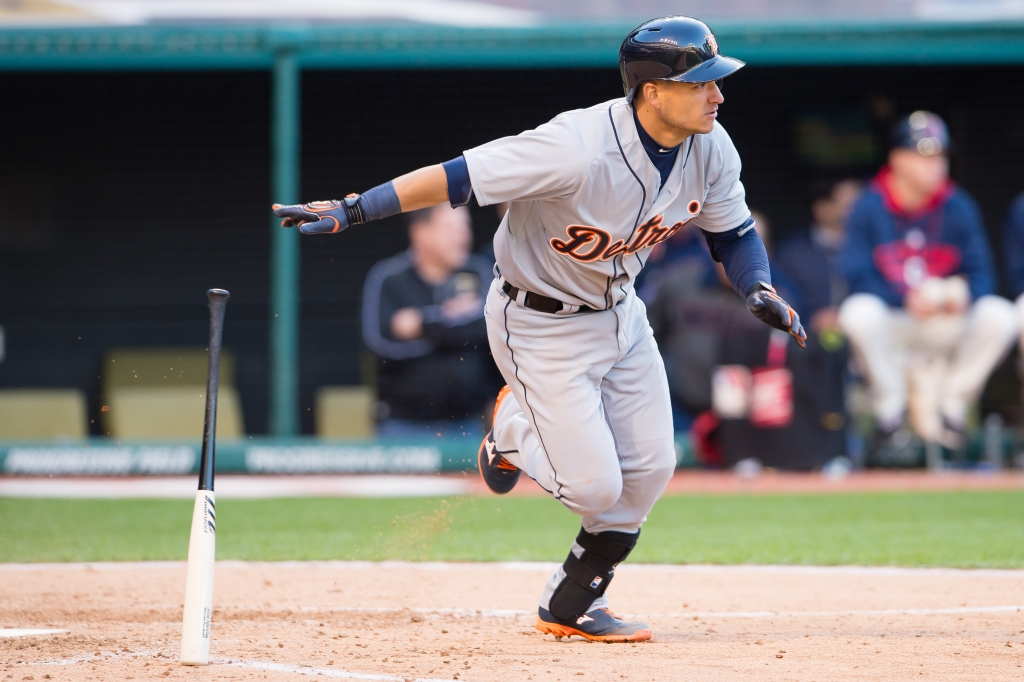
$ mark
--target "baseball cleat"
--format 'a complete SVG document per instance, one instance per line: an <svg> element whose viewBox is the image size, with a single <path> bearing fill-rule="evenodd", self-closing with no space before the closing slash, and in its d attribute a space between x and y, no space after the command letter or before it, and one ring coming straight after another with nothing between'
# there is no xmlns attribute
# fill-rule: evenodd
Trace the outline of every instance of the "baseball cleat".
<svg viewBox="0 0 1024 682"><path fill-rule="evenodd" d="M591 641L610 643L648 641L652 639L651 628L645 623L624 621L607 608L601 608L590 611L570 622L560 622L550 612L543 608L539 608L535 628L544 633L554 635L556 639L577 635Z"/></svg>
<svg viewBox="0 0 1024 682"><path fill-rule="evenodd" d="M493 425L491 429L483 439L478 452L478 467L481 477L487 486L496 494L504 494L512 490L518 481L521 472L519 468L510 463L496 448ZM494 412L495 416L501 403L510 393L510 387L506 386L501 389L496 399Z"/></svg>
<svg viewBox="0 0 1024 682"><path fill-rule="evenodd" d="M918 460L923 449L923 443L912 431L903 419L892 425L876 425L875 431L869 442L869 451L876 462L891 465L896 464L905 466Z"/></svg>
<svg viewBox="0 0 1024 682"><path fill-rule="evenodd" d="M939 441L943 447L952 452L961 452L966 448L967 440L967 435L966 426L962 420L955 420L947 416L942 416L942 432Z"/></svg>

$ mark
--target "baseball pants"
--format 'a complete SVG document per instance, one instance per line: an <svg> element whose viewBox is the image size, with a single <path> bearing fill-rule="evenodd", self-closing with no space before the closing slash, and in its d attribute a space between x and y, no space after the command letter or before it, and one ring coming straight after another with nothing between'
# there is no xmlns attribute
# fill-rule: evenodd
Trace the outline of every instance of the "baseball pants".
<svg viewBox="0 0 1024 682"><path fill-rule="evenodd" d="M862 293L849 296L840 307L839 322L865 372L870 385L875 416L880 422L890 424L900 420L911 402L915 430L926 439L938 440L942 417L963 424L968 407L978 399L990 374L1016 341L1018 325L1013 304L998 296L981 296L964 315L939 315L923 320L917 320L901 309L890 308L880 297Z"/></svg>
<svg viewBox="0 0 1024 682"><path fill-rule="evenodd" d="M644 303L632 292L612 310L568 315L549 314L522 307L501 292L501 277L493 283L486 301L485 316L491 350L498 367L512 392L495 414L494 437L498 451L582 519L582 527L592 534L607 531L637 532L672 475L676 463L668 384L663 363L647 319ZM546 586L540 605L547 609L550 594L564 577L561 566ZM579 556L583 549L574 543L573 551ZM592 608L605 605L602 596Z"/></svg>

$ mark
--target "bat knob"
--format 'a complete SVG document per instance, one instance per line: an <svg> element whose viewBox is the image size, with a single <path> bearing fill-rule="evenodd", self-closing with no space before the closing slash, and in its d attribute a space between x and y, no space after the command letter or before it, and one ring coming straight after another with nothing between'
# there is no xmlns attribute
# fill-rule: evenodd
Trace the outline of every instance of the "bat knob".
<svg viewBox="0 0 1024 682"><path fill-rule="evenodd" d="M207 291L207 296L212 300L221 298L226 299L230 297L230 293L226 290L220 289L211 289Z"/></svg>

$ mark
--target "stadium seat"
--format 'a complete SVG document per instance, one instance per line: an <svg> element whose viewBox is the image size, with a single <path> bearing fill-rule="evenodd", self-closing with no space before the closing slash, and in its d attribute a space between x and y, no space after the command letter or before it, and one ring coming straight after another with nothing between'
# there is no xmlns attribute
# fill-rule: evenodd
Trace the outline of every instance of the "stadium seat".
<svg viewBox="0 0 1024 682"><path fill-rule="evenodd" d="M0 440L83 439L87 434L87 416L86 399L82 392L74 389L0 389Z"/></svg>
<svg viewBox="0 0 1024 682"><path fill-rule="evenodd" d="M320 438L372 438L375 434L374 408L376 397L374 389L368 386L357 385L355 386L325 386L318 389L315 402L316 432Z"/></svg>
<svg viewBox="0 0 1024 682"><path fill-rule="evenodd" d="M102 424L105 432L114 437L138 439L153 438L198 438L203 430L208 357L205 348L156 348L152 349L112 349L104 359L102 378ZM234 385L234 361L230 353L225 351L221 357L217 423L217 436L223 438L241 437L244 433L244 423L239 395Z"/></svg>

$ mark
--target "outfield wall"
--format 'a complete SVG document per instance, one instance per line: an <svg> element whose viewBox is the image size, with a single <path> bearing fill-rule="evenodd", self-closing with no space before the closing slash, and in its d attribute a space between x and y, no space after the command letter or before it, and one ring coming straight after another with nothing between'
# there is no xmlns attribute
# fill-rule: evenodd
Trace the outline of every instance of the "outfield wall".
<svg viewBox="0 0 1024 682"><path fill-rule="evenodd" d="M476 470L479 439L469 438L402 439L397 438L356 441L333 441L310 438L281 439L271 438L248 438L241 440L220 440L216 445L216 473L287 474L360 474L381 473L426 474ZM182 475L199 472L200 446L198 441L117 442L107 438L92 438L86 441L61 443L19 442L0 442L0 475L19 476L88 476ZM676 441L677 466L692 468L696 463L689 441L683 436Z"/></svg>

